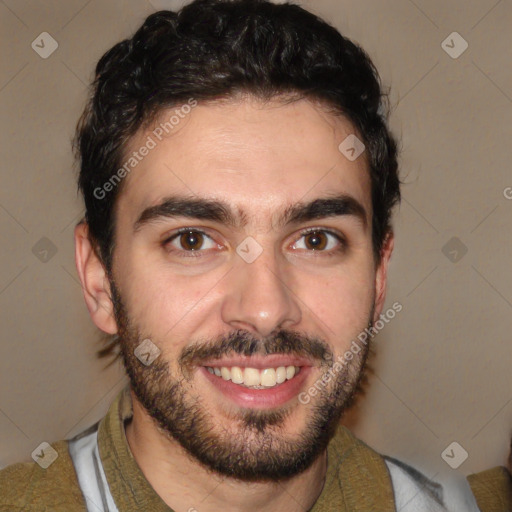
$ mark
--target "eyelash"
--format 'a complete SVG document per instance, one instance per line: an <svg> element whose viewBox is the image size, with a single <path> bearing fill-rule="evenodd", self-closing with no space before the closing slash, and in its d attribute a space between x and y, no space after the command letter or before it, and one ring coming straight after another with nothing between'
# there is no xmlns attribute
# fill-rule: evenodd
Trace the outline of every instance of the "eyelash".
<svg viewBox="0 0 512 512"><path fill-rule="evenodd" d="M319 253L326 257L332 257L344 252L346 250L347 246L346 240L344 236L335 231L320 228L316 228L308 228L300 232L300 236L297 240L312 233L322 233L330 235L336 238L340 245L336 248L328 251L323 250L319 251L310 250L308 251L316 256L320 255L314 253ZM186 254L184 257L202 257L200 253L205 252L204 250L189 251L185 250L175 249L170 250L167 248L170 243L181 235L191 232L200 234L208 238L213 241L212 237L200 229L189 227L180 229L167 238L162 242L162 246L169 252L174 252Z"/></svg>

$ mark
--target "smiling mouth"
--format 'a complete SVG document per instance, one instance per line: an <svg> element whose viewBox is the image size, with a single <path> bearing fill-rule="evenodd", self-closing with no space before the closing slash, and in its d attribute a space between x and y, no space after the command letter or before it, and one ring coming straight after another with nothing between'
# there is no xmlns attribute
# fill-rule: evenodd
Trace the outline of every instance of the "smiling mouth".
<svg viewBox="0 0 512 512"><path fill-rule="evenodd" d="M271 367L260 369L256 368L235 366L230 367L224 366L205 366L208 372L219 378L250 389L267 389L279 386L285 382L291 380L300 373L301 367L297 366L287 366Z"/></svg>

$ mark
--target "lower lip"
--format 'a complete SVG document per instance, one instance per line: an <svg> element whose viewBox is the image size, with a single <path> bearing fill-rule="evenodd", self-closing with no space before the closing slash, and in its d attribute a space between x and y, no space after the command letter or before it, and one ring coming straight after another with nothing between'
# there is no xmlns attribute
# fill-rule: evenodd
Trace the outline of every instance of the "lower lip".
<svg viewBox="0 0 512 512"><path fill-rule="evenodd" d="M301 367L300 372L291 379L268 389L252 389L239 385L210 373L204 366L199 369L205 377L211 382L214 387L238 405L246 408L265 409L278 407L283 405L296 397L300 392L306 379L312 367Z"/></svg>

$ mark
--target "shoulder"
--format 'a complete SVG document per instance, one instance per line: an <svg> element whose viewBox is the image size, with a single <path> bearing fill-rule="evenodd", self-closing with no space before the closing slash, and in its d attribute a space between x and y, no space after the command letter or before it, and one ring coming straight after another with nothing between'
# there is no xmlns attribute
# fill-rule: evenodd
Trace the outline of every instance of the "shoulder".
<svg viewBox="0 0 512 512"><path fill-rule="evenodd" d="M469 475L467 478L475 497L482 512L504 512L512 510L512 476L507 468L499 466L476 474Z"/></svg>
<svg viewBox="0 0 512 512"><path fill-rule="evenodd" d="M19 512L29 510L33 512L72 512L86 510L72 461L69 455L68 441L60 441L44 447L41 452L42 465L35 462L14 464L0 471L0 512Z"/></svg>

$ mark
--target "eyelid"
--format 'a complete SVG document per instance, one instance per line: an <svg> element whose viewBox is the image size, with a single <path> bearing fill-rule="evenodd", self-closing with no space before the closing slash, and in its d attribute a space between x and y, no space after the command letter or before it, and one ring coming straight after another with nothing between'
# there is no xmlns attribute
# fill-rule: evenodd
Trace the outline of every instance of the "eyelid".
<svg viewBox="0 0 512 512"><path fill-rule="evenodd" d="M340 232L337 230L333 228L323 227L310 227L303 229L300 233L300 235L303 236L313 232L322 232L330 234L339 238L340 239L344 239L344 235Z"/></svg>
<svg viewBox="0 0 512 512"><path fill-rule="evenodd" d="M165 244L171 241L180 235L185 233L192 232L199 233L211 239L212 238L204 228L196 228L192 226L186 226L188 227L179 228L174 231L170 234L166 234L163 239L162 243Z"/></svg>

